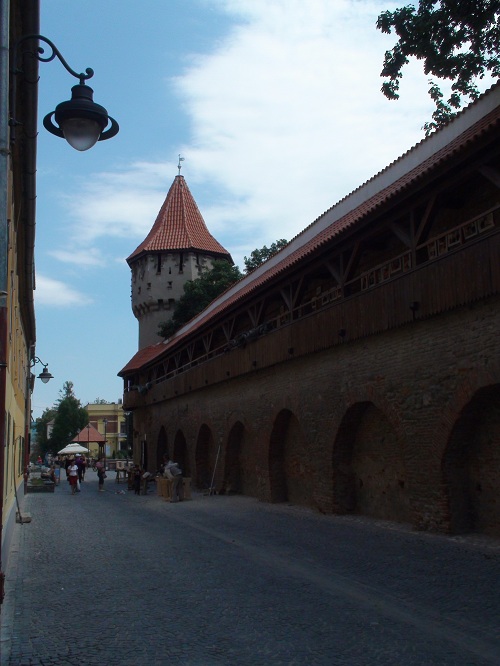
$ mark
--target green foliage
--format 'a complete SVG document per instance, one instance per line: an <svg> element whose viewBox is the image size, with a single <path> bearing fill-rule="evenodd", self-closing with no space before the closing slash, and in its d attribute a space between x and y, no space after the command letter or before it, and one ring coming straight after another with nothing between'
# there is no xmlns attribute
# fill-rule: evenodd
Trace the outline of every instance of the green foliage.
<svg viewBox="0 0 500 666"><path fill-rule="evenodd" d="M225 260L221 259L214 261L211 269L206 269L198 279L188 282L184 287L184 292L175 305L172 319L161 324L158 329L158 334L163 338L169 338L182 326L189 321L204 309L218 296L243 276L238 267L230 264ZM265 246L252 252L249 257L244 257L245 273L248 273L275 254L289 242L280 238L269 247Z"/></svg>
<svg viewBox="0 0 500 666"><path fill-rule="evenodd" d="M73 390L73 382L66 381L59 393L61 394L53 408L55 412L53 429L48 444L49 448L55 453L71 442L75 436L88 422L88 414L86 410L75 396Z"/></svg>
<svg viewBox="0 0 500 666"><path fill-rule="evenodd" d="M56 413L56 411L53 407L45 409L41 416L35 421L36 429L36 447L38 452L41 456L43 460L46 453L51 450L50 445L50 441L47 436L47 427L50 421L54 420Z"/></svg>
<svg viewBox="0 0 500 666"><path fill-rule="evenodd" d="M249 273L275 254L281 249L288 244L288 241L284 239L280 239L273 243L272 243L270 247L264 246L260 249L256 249L250 253L250 257L244 257L245 273Z"/></svg>
<svg viewBox="0 0 500 666"><path fill-rule="evenodd" d="M160 325L158 331L160 336L164 338L171 337L181 326L189 321L206 307L218 296L230 286L240 279L242 275L238 267L231 264L225 260L214 260L212 268L204 270L198 279L186 283L183 294L175 304L172 320Z"/></svg>
<svg viewBox="0 0 500 666"><path fill-rule="evenodd" d="M113 404L108 401L104 399L98 397L91 403L94 404L100 405L107 404Z"/></svg>
<svg viewBox="0 0 500 666"><path fill-rule="evenodd" d="M389 79L382 84L382 92L389 99L398 99L402 70L412 56L424 61L424 73L439 78L452 81L450 97L445 102L439 85L433 80L429 80L429 93L436 106L431 122L424 124L426 134L447 123L463 105L479 96L477 81L489 73L494 77L500 76L500 61L499 56L500 30L499 26L500 0L420 0L417 9L413 4L393 11L386 11L380 14L377 21L377 28L386 34L396 33L398 40L392 50L386 52L381 76Z"/></svg>

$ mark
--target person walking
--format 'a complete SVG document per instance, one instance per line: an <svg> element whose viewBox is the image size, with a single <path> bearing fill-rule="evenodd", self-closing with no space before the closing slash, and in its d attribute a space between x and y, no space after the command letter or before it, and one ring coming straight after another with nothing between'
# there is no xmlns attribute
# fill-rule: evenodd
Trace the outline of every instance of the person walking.
<svg viewBox="0 0 500 666"><path fill-rule="evenodd" d="M142 475L142 471L139 465L135 465L134 467L133 474L133 478L134 490L136 495L140 495L141 479Z"/></svg>
<svg viewBox="0 0 500 666"><path fill-rule="evenodd" d="M170 502L174 503L175 502L182 501L184 497L182 471L178 464L169 459L164 468L164 476L171 481L171 495Z"/></svg>
<svg viewBox="0 0 500 666"><path fill-rule="evenodd" d="M75 495L77 491L78 475L78 467L73 460L67 468L68 478L71 489L71 495Z"/></svg>
<svg viewBox="0 0 500 666"><path fill-rule="evenodd" d="M79 454L76 458L76 464L78 468L78 479L80 484L81 484L84 478L84 463L82 458Z"/></svg>
<svg viewBox="0 0 500 666"><path fill-rule="evenodd" d="M96 469L98 477L98 492L104 492L104 480L106 477L105 469L105 465L102 458L100 456L96 464Z"/></svg>
<svg viewBox="0 0 500 666"><path fill-rule="evenodd" d="M87 465L87 460L85 456L86 455L82 455L80 459L81 462L81 466L82 480L85 481L85 476Z"/></svg>

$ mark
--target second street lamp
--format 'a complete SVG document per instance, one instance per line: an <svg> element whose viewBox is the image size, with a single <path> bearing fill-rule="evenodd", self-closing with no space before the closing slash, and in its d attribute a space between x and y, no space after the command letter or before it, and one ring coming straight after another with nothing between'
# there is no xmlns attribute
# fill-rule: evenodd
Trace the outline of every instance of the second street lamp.
<svg viewBox="0 0 500 666"><path fill-rule="evenodd" d="M42 372L37 377L44 383L48 383L54 376L49 372L48 368L48 364L43 363L38 357L34 357L31 361L30 366L33 368L37 363L41 363L44 367Z"/></svg>

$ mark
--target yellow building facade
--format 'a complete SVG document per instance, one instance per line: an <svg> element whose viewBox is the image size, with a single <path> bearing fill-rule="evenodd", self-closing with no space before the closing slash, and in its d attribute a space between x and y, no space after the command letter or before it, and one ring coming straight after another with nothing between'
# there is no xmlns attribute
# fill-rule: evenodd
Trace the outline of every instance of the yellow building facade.
<svg viewBox="0 0 500 666"><path fill-rule="evenodd" d="M20 36L39 33L39 12L38 1L30 0L25 3L3 3L0 19L0 497L1 507L0 594L3 598L3 581L16 515L16 494L19 498L23 493L24 470L28 459L31 400L34 378L30 368L36 364L35 347L36 335L33 291L34 287L34 250L35 228L37 103L36 86L28 85L27 81L36 81L38 76L38 62L35 58L26 59L22 73L12 74L12 46Z"/></svg>
<svg viewBox="0 0 500 666"><path fill-rule="evenodd" d="M115 403L90 403L85 406L89 416L89 423L100 433L105 436L106 440L105 450L106 452L106 458L115 458L120 452L127 453L127 416L123 409L122 401ZM90 442L89 448L93 457L97 457L98 452L98 448L97 444Z"/></svg>

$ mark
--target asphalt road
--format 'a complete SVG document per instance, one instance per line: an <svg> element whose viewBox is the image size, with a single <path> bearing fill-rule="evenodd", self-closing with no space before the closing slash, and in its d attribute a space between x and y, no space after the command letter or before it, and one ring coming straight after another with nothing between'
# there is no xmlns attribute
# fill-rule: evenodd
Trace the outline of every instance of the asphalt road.
<svg viewBox="0 0 500 666"><path fill-rule="evenodd" d="M324 516L296 506L265 504L251 498L193 495L193 500L170 505L152 491L146 496L136 496L108 474L105 493L97 492L97 477L90 471L80 493L73 497L65 481L51 494L29 494L24 499L22 509L33 517L30 524L17 525L6 581L6 597L2 607L1 664L7 666L43 665L102 666L230 666L437 665L479 666L500 663L500 541L476 537L447 537L412 531L409 527L358 517Z"/></svg>

